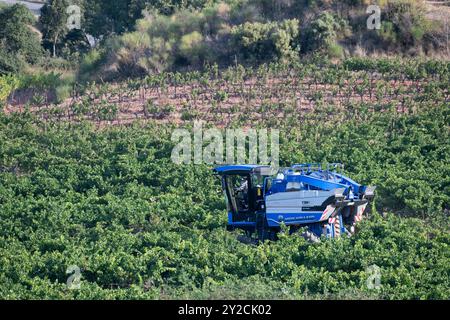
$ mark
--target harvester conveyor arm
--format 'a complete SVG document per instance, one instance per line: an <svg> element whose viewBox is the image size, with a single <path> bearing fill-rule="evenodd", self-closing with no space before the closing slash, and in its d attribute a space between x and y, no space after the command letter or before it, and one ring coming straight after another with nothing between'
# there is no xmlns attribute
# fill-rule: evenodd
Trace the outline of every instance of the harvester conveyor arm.
<svg viewBox="0 0 450 320"><path fill-rule="evenodd" d="M327 181L320 179L304 175L298 177L300 181L301 182L315 187L327 191L339 188L342 188L347 189L348 187L347 185L341 184L340 183Z"/></svg>

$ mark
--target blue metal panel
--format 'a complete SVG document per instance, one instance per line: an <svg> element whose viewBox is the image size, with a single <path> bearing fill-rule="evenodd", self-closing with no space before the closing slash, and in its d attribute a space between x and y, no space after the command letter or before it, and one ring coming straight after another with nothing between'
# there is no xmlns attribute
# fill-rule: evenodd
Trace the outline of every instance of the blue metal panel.
<svg viewBox="0 0 450 320"><path fill-rule="evenodd" d="M341 235L345 234L347 230L346 229L343 221L343 217L342 214L339 214L340 224L341 229L340 232Z"/></svg>
<svg viewBox="0 0 450 320"><path fill-rule="evenodd" d="M287 182L286 180L274 179L273 178L272 183L270 189L265 193L269 194L281 192L285 192L286 190L286 186Z"/></svg>
<svg viewBox="0 0 450 320"><path fill-rule="evenodd" d="M310 223L319 222L322 212L300 212L298 213L270 213L266 214L266 216L269 227L279 227L283 223L286 225L291 225L306 224Z"/></svg>
<svg viewBox="0 0 450 320"><path fill-rule="evenodd" d="M351 185L353 189L353 192L356 193L362 192L362 190L360 190L361 185L349 178L343 175L337 174L335 175L343 180L340 182L349 185Z"/></svg>
<svg viewBox="0 0 450 320"><path fill-rule="evenodd" d="M322 225L318 223L315 223L308 226L309 230L314 233L317 237L321 237L322 233Z"/></svg>
<svg viewBox="0 0 450 320"><path fill-rule="evenodd" d="M223 174L229 172L237 172L237 171L245 173L249 173L254 169L260 167L265 167L267 166L257 165L227 165L223 166L217 167L213 170L216 172L220 174Z"/></svg>
<svg viewBox="0 0 450 320"><path fill-rule="evenodd" d="M342 184L328 181L304 175L300 175L302 176L297 176L299 177L299 181L304 183L318 188L324 190L331 190L339 188L346 188L349 186Z"/></svg>
<svg viewBox="0 0 450 320"><path fill-rule="evenodd" d="M231 226L237 227L242 226L254 226L257 224L254 222L243 221L239 221L233 222L232 215L232 213L230 212L228 212L228 225Z"/></svg>
<svg viewBox="0 0 450 320"><path fill-rule="evenodd" d="M254 226L252 227L256 226L256 223L254 222L247 222L241 221L243 222L236 222L230 223L227 225L237 227Z"/></svg>

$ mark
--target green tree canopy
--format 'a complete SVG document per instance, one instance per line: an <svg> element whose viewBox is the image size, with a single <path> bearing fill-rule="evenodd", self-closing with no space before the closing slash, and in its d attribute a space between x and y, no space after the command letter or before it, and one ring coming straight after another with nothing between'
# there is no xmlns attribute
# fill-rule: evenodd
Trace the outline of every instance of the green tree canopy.
<svg viewBox="0 0 450 320"><path fill-rule="evenodd" d="M67 9L70 4L67 0L50 0L42 7L41 11L40 22L42 26L43 37L44 45L50 43L52 46L52 53L55 58L56 55L56 47L58 42L67 34L68 30L67 23L69 15L68 16Z"/></svg>
<svg viewBox="0 0 450 320"><path fill-rule="evenodd" d="M146 1L140 0L90 0L85 2L86 9L84 14L86 21L86 32L98 38L112 34L120 34L133 28L136 20L141 17L141 13L145 6Z"/></svg>
<svg viewBox="0 0 450 320"><path fill-rule="evenodd" d="M0 10L0 74L19 72L26 63L36 63L43 53L40 45L39 32L33 28L35 21L34 17L30 11L24 6L16 3L15 5L6 7Z"/></svg>
<svg viewBox="0 0 450 320"><path fill-rule="evenodd" d="M84 12L84 17L86 20L86 32L97 38L105 37L112 34L121 34L134 29L136 21L143 17L142 10L156 11L162 14L168 15L172 14L178 9L190 8L195 9L200 9L218 1L212 0L90 0L85 2L86 9Z"/></svg>

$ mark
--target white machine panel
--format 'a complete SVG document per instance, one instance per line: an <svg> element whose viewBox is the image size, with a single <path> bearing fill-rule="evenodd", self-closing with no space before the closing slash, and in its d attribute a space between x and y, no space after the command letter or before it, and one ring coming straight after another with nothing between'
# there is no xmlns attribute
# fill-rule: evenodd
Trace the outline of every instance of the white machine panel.
<svg viewBox="0 0 450 320"><path fill-rule="evenodd" d="M321 191L313 190L311 191L305 190L301 191L281 192L266 196L266 213L298 213L302 212L302 207L320 206L326 200L330 197L334 195L334 191Z"/></svg>

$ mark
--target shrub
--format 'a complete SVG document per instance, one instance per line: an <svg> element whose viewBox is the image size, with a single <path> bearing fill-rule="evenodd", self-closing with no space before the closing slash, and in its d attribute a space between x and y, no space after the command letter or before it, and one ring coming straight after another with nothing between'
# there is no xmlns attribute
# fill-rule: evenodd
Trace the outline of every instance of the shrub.
<svg viewBox="0 0 450 320"><path fill-rule="evenodd" d="M254 59L289 58L296 57L298 53L298 47L299 23L296 19L263 23L253 21L261 18L256 14L251 14L241 9L249 4L234 4L218 3L213 5L208 5L201 10L193 11L184 9L176 12L169 16L162 15L153 11L145 13L143 18L136 22L136 31L127 33L104 42L102 58L94 60L100 62L98 66L88 62L92 55L88 55L81 67L82 74L92 66L96 73L104 79L108 78L107 73L112 77L126 77L141 76L151 73L156 73L181 67L196 68L219 61L222 66L232 62L235 54L250 60ZM240 23L244 19L246 24Z"/></svg>
<svg viewBox="0 0 450 320"><path fill-rule="evenodd" d="M174 68L176 66L185 66L198 67L204 65L210 58L216 61L221 57L227 55L228 45L222 41L223 36L229 34L229 7L225 4L211 5L200 11L181 10L169 17L153 12L146 13L144 17L136 22L136 32L125 33L121 36L110 39L103 44L103 53L95 61L100 63L93 64L86 60L82 65L82 74L91 69L89 66L104 78L113 77L126 77L143 76L150 73L157 73Z"/></svg>
<svg viewBox="0 0 450 320"><path fill-rule="evenodd" d="M190 65L200 65L202 61L205 61L206 59L207 52L203 36L197 31L193 31L193 32L182 36L180 40L179 52L181 56L188 61Z"/></svg>
<svg viewBox="0 0 450 320"><path fill-rule="evenodd" d="M410 47L417 46L421 44L425 34L433 29L431 22L426 17L426 8L422 1L408 0L390 0L387 4L384 10L386 12L384 18L385 22L381 31L380 32L383 39L388 41L392 44L398 44L404 47Z"/></svg>
<svg viewBox="0 0 450 320"><path fill-rule="evenodd" d="M15 74L18 73L25 68L26 63L23 58L19 55L15 56L10 52L8 52L2 42L0 40L0 75L3 75L11 73Z"/></svg>
<svg viewBox="0 0 450 320"><path fill-rule="evenodd" d="M16 77L12 75L3 75L5 76L0 76L0 103L5 102L10 95L15 89L19 87L20 83L20 80Z"/></svg>
<svg viewBox="0 0 450 320"><path fill-rule="evenodd" d="M90 80L94 75L94 70L99 69L102 64L105 60L105 51L98 49L93 49L87 53L82 59L79 67L78 76L79 80L84 81Z"/></svg>
<svg viewBox="0 0 450 320"><path fill-rule="evenodd" d="M70 97L72 89L72 86L69 84L63 84L65 85L57 86L55 90L56 97L56 101L57 103L61 103L65 100Z"/></svg>
<svg viewBox="0 0 450 320"><path fill-rule="evenodd" d="M279 58L283 59L297 56L299 47L296 41L299 34L299 22L295 19L290 20L285 20L281 22L272 22L264 23L256 22L252 23L248 22L234 27L231 31L235 43L238 49L238 53L242 55L245 59L249 59L253 61L257 61L270 60L274 58Z"/></svg>
<svg viewBox="0 0 450 320"><path fill-rule="evenodd" d="M332 58L343 58L344 54L344 51L342 46L336 43L332 43L328 46L327 51L328 55Z"/></svg>
<svg viewBox="0 0 450 320"><path fill-rule="evenodd" d="M396 33L394 28L395 28L393 23L389 21L383 21L380 29L379 34L383 40L392 43L396 43L397 41L397 33Z"/></svg>
<svg viewBox="0 0 450 320"><path fill-rule="evenodd" d="M128 77L139 76L145 74L145 70L140 63L141 58L149 54L151 49L150 44L150 38L148 34L142 34L138 32L134 32L132 33L124 34L121 38L117 40L116 46L118 47L115 58L116 60L118 72L124 77Z"/></svg>
<svg viewBox="0 0 450 320"><path fill-rule="evenodd" d="M326 12L319 15L316 20L314 20L304 34L303 41L305 51L323 50L335 53L339 50L335 42L347 32L347 25L346 21L342 20L327 12Z"/></svg>

